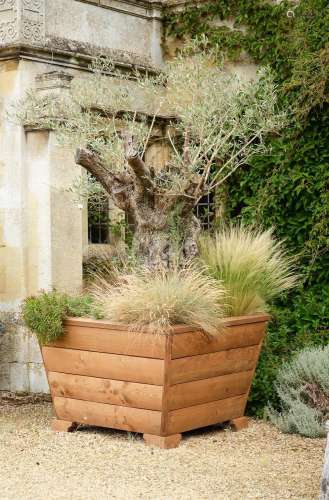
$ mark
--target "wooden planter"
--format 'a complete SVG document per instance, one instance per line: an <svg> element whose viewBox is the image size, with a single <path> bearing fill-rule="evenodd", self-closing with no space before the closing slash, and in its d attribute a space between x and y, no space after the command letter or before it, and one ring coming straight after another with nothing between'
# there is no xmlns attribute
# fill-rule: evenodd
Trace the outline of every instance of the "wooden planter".
<svg viewBox="0 0 329 500"><path fill-rule="evenodd" d="M244 415L245 407L269 317L267 314L226 319L224 331L215 338L210 339L195 328L177 325L168 336L148 333L134 333L123 327L112 325L108 322L88 319L68 319L65 323L66 334L62 339L43 347L42 351L56 416L52 426L54 430L67 431L73 429L77 423L88 424L143 433L146 443L166 448L178 446L182 432L228 421L237 429L246 426Z"/></svg>

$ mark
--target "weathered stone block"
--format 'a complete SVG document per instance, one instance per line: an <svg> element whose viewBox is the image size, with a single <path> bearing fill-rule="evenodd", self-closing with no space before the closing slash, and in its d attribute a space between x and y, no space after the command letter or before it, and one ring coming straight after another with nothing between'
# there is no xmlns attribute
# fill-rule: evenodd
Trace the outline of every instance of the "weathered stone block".
<svg viewBox="0 0 329 500"><path fill-rule="evenodd" d="M49 388L43 363L30 363L28 367L29 383L29 392L40 393L49 393Z"/></svg>
<svg viewBox="0 0 329 500"><path fill-rule="evenodd" d="M4 362L0 364L0 390L8 390L10 386L10 365L8 362ZM1 351L0 354L1 356Z"/></svg>
<svg viewBox="0 0 329 500"><path fill-rule="evenodd" d="M29 369L27 363L16 363L10 363L10 391L15 392L29 392L30 388L29 377Z"/></svg>
<svg viewBox="0 0 329 500"><path fill-rule="evenodd" d="M41 353L39 345L37 339L35 335L29 332L28 333L28 361L32 363L42 364L43 362Z"/></svg>

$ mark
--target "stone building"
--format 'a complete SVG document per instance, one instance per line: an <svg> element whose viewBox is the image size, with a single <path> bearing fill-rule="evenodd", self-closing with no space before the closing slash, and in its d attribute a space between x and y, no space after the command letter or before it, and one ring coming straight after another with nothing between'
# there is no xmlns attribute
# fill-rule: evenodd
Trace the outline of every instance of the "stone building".
<svg viewBox="0 0 329 500"><path fill-rule="evenodd" d="M65 92L74 76L86 72L93 55L109 55L123 70L160 68L163 62L162 29L163 1L143 0L0 0L0 141L1 147L0 170L0 390L28 392L49 392L37 343L21 322L19 313L22 299L43 289L53 288L69 292L80 290L82 282L82 258L92 244L108 243L100 228L88 227L88 216L85 209L78 206L68 189L79 174L72 151L58 145L52 131L24 129L8 118L7 112L11 105L25 95L28 89L33 88L40 92ZM149 151L153 163L162 158L158 151ZM247 74L254 74L254 67L246 64L241 71Z"/></svg>
<svg viewBox="0 0 329 500"><path fill-rule="evenodd" d="M11 104L23 96L27 89L34 87L41 92L49 90L64 92L72 76L87 71L92 55L108 54L121 66L128 70L136 66L141 68L158 67L162 65L161 34L161 2L125 0L0 0L0 138L1 148L0 173L0 390L35 392L47 392L48 389L37 344L20 322L19 311L22 298L52 286L70 292L80 288L82 280L82 256L88 244L87 224L85 214L74 201L68 188L77 176L78 168L74 162L72 151L58 146L51 131L25 130L7 118L7 111Z"/></svg>

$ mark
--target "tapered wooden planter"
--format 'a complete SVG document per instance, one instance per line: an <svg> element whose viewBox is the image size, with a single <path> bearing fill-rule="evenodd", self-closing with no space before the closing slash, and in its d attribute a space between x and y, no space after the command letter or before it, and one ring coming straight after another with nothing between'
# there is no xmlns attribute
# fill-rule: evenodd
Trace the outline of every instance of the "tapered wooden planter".
<svg viewBox="0 0 329 500"><path fill-rule="evenodd" d="M186 326L175 326L170 334L161 336L150 333L134 333L121 326L115 326L106 321L97 321L89 319L68 319L65 323L66 334L63 338L42 348L42 352L56 415L52 429L64 431L73 429L76 423L88 424L141 433L147 443L166 448L176 447L179 443L182 432L218 423L229 421L238 429L247 425L243 417L247 399L269 317L265 314L226 319L224 331L218 337L210 339L197 329Z"/></svg>

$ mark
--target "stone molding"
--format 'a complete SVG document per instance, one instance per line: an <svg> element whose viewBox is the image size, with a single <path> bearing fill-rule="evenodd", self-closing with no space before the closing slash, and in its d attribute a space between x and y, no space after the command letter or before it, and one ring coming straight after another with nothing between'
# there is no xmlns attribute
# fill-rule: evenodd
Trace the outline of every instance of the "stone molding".
<svg viewBox="0 0 329 500"><path fill-rule="evenodd" d="M10 45L0 46L0 61L15 60L20 59L46 63L51 65L80 70L88 70L93 58L98 55L104 55L113 59L114 65L123 71L129 71L136 69L143 72L146 71L150 73L157 73L160 69L150 62L149 58L142 58L124 51L116 51L104 50L100 47L94 47L88 52L79 52L61 49L61 39L54 45L50 42L43 47L29 44L14 43Z"/></svg>
<svg viewBox="0 0 329 500"><path fill-rule="evenodd" d="M0 60L18 59L27 59L45 62L73 68L86 68L90 63L91 58L100 55L111 57L117 64L128 69L132 67L154 71L158 66L158 62L161 58L158 53L160 49L160 34L154 45L158 45L155 52L150 49L150 54L126 50L120 50L116 48L104 47L90 41L74 40L75 36L64 38L62 34L51 33L48 28L51 24L51 14L46 11L47 0L0 0ZM162 7L160 2L129 0L66 0L74 4L85 4L122 13L122 16L131 16L145 19L145 33L149 33L149 29L153 29L157 36L160 32L157 26L161 26ZM152 42L150 38L150 47L152 47Z"/></svg>
<svg viewBox="0 0 329 500"><path fill-rule="evenodd" d="M129 15L150 19L151 18L155 18L162 19L162 10L167 4L167 0L154 0L156 1L150 0L76 0L76 1L93 5L103 8L125 13Z"/></svg>

